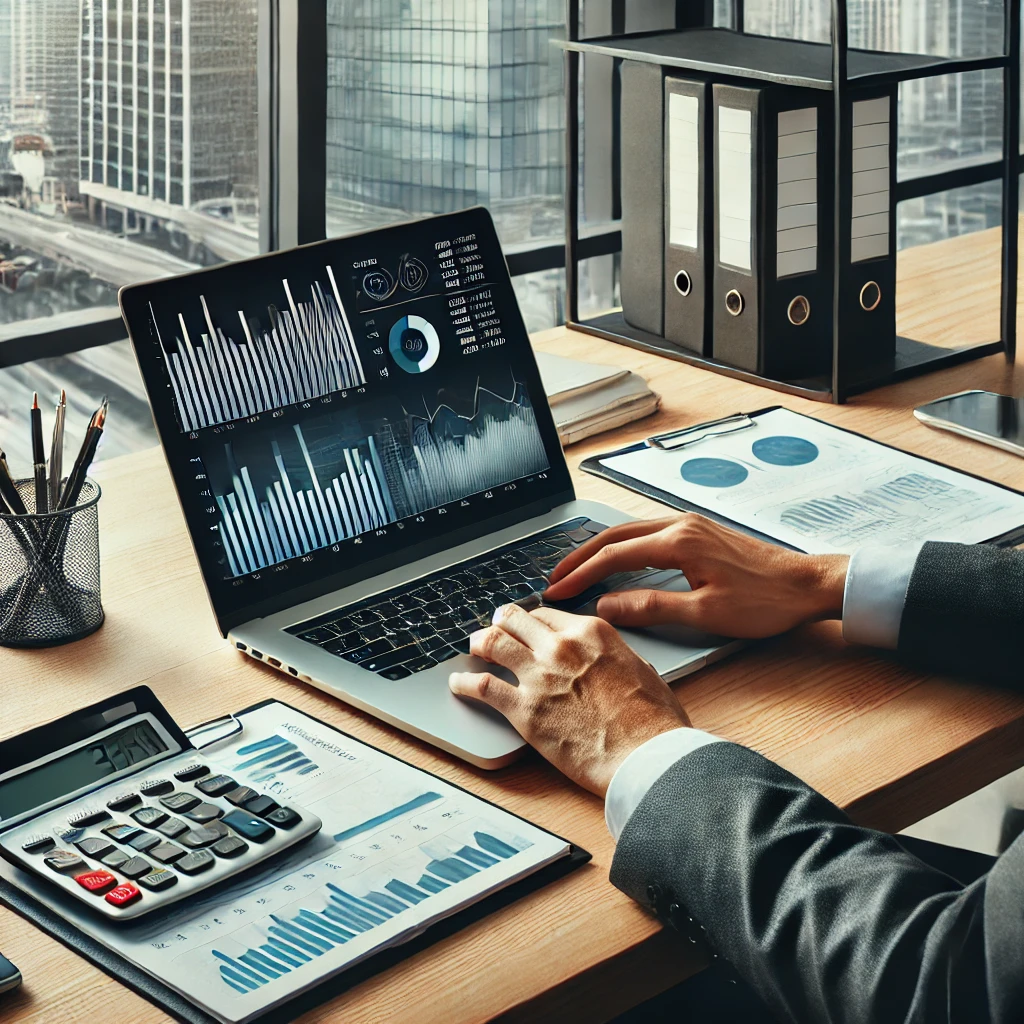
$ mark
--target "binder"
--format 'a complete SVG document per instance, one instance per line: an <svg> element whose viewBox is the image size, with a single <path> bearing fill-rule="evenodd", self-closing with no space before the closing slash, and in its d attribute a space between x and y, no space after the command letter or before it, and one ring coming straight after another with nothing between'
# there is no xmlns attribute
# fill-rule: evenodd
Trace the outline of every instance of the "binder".
<svg viewBox="0 0 1024 1024"><path fill-rule="evenodd" d="M707 187L711 165L708 132L708 105L709 87L702 81L666 76L665 81L664 114L664 206L665 210L664 337L670 342L699 354L711 355L711 319L708 313L709 284L708 261L713 242L712 227L713 219L707 205L714 189Z"/></svg>
<svg viewBox="0 0 1024 1024"><path fill-rule="evenodd" d="M852 147L850 272L842 276L848 283L839 299L842 321L848 333L844 342L844 370L860 376L874 368L891 366L895 353L896 323L896 206L895 202L896 94L894 88L852 102Z"/></svg>
<svg viewBox="0 0 1024 1024"><path fill-rule="evenodd" d="M632 326L659 336L663 335L664 270L663 117L664 93L662 67L644 62L624 60L621 65L621 224L622 248L620 290L624 318Z"/></svg>
<svg viewBox="0 0 1024 1024"><path fill-rule="evenodd" d="M829 214L832 192L832 136L827 95L816 90L781 87L745 87L713 85L714 185L714 267L711 300L714 358L738 367L778 379L798 379L829 372L832 344L832 229Z"/></svg>

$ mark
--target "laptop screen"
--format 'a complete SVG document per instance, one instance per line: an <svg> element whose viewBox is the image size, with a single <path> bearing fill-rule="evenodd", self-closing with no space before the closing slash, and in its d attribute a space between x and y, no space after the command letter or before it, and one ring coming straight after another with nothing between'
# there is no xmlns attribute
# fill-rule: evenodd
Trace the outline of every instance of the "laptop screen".
<svg viewBox="0 0 1024 1024"><path fill-rule="evenodd" d="M490 215L479 208L333 240L123 290L120 300L201 568L223 630L487 532L565 500L572 486Z"/></svg>

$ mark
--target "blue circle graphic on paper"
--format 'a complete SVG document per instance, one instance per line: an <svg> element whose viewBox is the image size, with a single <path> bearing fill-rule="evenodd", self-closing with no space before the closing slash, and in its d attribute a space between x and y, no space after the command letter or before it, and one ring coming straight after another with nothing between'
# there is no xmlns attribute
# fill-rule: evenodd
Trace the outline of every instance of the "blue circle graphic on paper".
<svg viewBox="0 0 1024 1024"><path fill-rule="evenodd" d="M683 463L679 470L683 480L689 483L706 487L723 488L735 486L743 482L748 477L748 470L738 463L719 458L694 458Z"/></svg>
<svg viewBox="0 0 1024 1024"><path fill-rule="evenodd" d="M819 454L819 448L811 442L799 437L781 435L762 438L752 444L752 454L761 461L772 465L788 467L805 465L815 460Z"/></svg>
<svg viewBox="0 0 1024 1024"><path fill-rule="evenodd" d="M435 364L439 354L440 344L437 333L431 324L421 316L409 315L398 320L392 327L389 333L389 350L397 365L407 373L424 373Z"/></svg>

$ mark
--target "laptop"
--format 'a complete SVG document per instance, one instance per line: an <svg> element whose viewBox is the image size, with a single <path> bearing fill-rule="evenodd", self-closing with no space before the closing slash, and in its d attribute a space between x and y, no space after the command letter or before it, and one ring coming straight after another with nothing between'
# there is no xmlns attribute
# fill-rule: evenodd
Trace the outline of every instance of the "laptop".
<svg viewBox="0 0 1024 1024"><path fill-rule="evenodd" d="M239 651L485 769L503 766L519 755L525 743L502 715L449 692L451 671L483 671L484 663L468 653L468 638L504 603L531 598L561 557L599 531L632 518L608 505L577 499L492 220L482 207L378 229L122 289L118 298L153 409L154 418L219 627ZM629 644L669 680L694 670L730 649L720 640L687 630L624 631ZM648 573L602 584L687 587L681 573ZM597 591L582 595L573 608L589 608Z"/></svg>

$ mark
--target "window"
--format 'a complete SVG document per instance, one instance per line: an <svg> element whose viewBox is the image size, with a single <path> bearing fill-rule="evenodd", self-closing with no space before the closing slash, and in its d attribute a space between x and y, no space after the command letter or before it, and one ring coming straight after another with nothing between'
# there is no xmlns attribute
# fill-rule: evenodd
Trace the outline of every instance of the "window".
<svg viewBox="0 0 1024 1024"><path fill-rule="evenodd" d="M90 342L84 325L104 321L116 333L116 289L121 285L255 253L258 249L257 162L257 0L0 0L0 340L77 327L80 346Z"/></svg>

